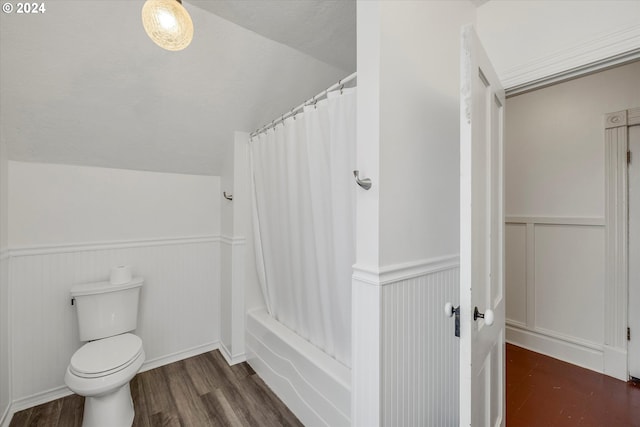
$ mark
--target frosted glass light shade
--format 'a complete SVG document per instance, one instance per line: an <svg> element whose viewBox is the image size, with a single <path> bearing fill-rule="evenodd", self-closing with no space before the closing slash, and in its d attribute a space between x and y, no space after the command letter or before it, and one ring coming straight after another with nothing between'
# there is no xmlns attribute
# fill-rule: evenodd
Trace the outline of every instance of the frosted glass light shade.
<svg viewBox="0 0 640 427"><path fill-rule="evenodd" d="M165 49L172 51L178 51L183 49L189 45L193 37L194 30L192 21L187 11L178 0L147 0L144 4L142 10L142 20L144 28L147 34L156 44Z"/></svg>

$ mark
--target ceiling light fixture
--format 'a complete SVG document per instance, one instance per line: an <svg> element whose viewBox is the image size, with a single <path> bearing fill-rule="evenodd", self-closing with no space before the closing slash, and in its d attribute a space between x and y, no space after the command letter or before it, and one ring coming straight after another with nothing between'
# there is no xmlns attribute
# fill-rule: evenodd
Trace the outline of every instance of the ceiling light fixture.
<svg viewBox="0 0 640 427"><path fill-rule="evenodd" d="M178 51L187 47L190 43L193 37L194 28L190 15L184 7L181 0L147 0L142 7L142 20L144 28L148 36L159 46L167 50L174 51Z"/></svg>

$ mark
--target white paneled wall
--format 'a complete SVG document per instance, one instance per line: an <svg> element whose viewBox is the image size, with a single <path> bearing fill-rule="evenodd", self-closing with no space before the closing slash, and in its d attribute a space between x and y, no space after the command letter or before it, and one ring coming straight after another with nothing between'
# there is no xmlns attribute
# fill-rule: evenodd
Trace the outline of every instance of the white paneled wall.
<svg viewBox="0 0 640 427"><path fill-rule="evenodd" d="M11 398L9 362L10 355L8 341L9 337L8 294L8 265L7 252L0 250L0 425L2 425L4 418L8 416L9 407L11 402Z"/></svg>
<svg viewBox="0 0 640 427"><path fill-rule="evenodd" d="M443 310L446 301L456 305L459 299L459 262L457 256L426 260L421 262L394 265L377 272L355 267L353 276L354 296L362 301L354 306L353 349L353 382L360 381L359 388L367 393L353 394L352 401L360 399L351 412L354 425L381 426L458 426L459 342L455 335L455 319L446 317ZM367 316L358 315L357 310L367 310ZM370 319L369 323L356 321L365 318Z"/></svg>
<svg viewBox="0 0 640 427"><path fill-rule="evenodd" d="M444 315L443 308L446 302L456 303L459 299L459 271L457 266L385 285L382 289L382 317L383 321L382 352L382 394L384 403L382 409L382 426L458 426L458 392L459 348L458 339L454 335L454 320Z"/></svg>
<svg viewBox="0 0 640 427"><path fill-rule="evenodd" d="M506 233L506 251L507 341L542 352L597 371L603 372L605 273L604 242L604 218L562 218L538 217L516 218L507 218Z"/></svg>
<svg viewBox="0 0 640 427"><path fill-rule="evenodd" d="M562 225L550 225L542 224L535 226L535 253L534 257L535 293L535 327L593 343L603 343L604 313L604 226Z"/></svg>
<svg viewBox="0 0 640 427"><path fill-rule="evenodd" d="M141 296L138 328L136 333L142 338L147 358L144 370L217 347L220 333L218 305L220 296L219 276L220 240L217 236L205 236L193 238L147 241L134 241L91 246L84 245L78 246L10 250L11 274L10 316L13 333L11 337L14 411L67 392L62 378L72 354L82 344L78 341L75 308L70 305L69 289L73 284L106 280L112 266L123 264L131 265L135 276L142 276L145 280Z"/></svg>

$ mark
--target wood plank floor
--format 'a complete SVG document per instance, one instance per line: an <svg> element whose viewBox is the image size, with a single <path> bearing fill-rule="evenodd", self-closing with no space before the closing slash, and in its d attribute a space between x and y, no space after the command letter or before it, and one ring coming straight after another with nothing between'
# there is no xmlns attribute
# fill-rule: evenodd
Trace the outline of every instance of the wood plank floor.
<svg viewBox="0 0 640 427"><path fill-rule="evenodd" d="M640 384L622 381L537 353L515 346L507 344L506 355L507 427L518 427L640 427Z"/></svg>
<svg viewBox="0 0 640 427"><path fill-rule="evenodd" d="M246 362L229 367L220 352L216 350L138 374L130 383L135 409L134 427L166 427L243 426L303 426L300 422L255 373ZM84 399L76 394L18 412L13 417L9 427L43 426L52 427L81 427Z"/></svg>
<svg viewBox="0 0 640 427"><path fill-rule="evenodd" d="M138 374L130 383L136 411L134 426L154 427L158 426L303 426L300 422L268 388L247 363L229 367L218 350ZM585 427L590 426L613 427L640 427L640 385L622 381L508 344L506 350L507 390L507 427ZM14 415L10 427L36 426L59 427L81 426L84 398L72 395L19 412Z"/></svg>

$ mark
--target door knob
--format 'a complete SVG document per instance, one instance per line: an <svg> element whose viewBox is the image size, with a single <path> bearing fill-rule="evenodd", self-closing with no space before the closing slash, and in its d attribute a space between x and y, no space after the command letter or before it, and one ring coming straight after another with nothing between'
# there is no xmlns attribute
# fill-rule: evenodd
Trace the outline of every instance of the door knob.
<svg viewBox="0 0 640 427"><path fill-rule="evenodd" d="M450 302L447 302L444 307L445 315L448 317L452 317L455 312L455 308L453 306Z"/></svg>
<svg viewBox="0 0 640 427"><path fill-rule="evenodd" d="M491 326L494 322L494 313L491 309L487 309L484 314L479 312L477 305L474 309L474 321L475 321L479 318L483 318L487 326Z"/></svg>
<svg viewBox="0 0 640 427"><path fill-rule="evenodd" d="M460 337L460 308L459 306L454 308L454 306L449 302L447 302L444 307L444 311L446 316L449 317L453 317L455 314L455 328L454 332L456 337Z"/></svg>

